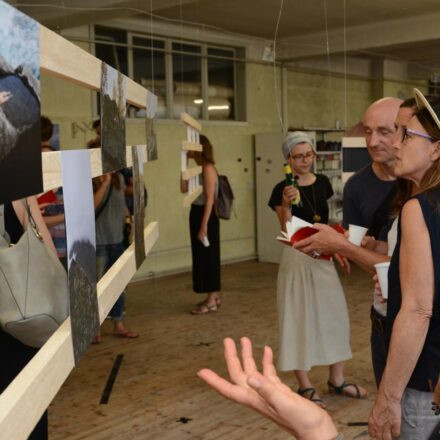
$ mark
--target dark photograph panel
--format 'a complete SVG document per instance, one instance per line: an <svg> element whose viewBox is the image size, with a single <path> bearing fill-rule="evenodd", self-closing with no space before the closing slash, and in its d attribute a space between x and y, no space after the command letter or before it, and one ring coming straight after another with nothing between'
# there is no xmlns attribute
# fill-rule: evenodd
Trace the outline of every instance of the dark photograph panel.
<svg viewBox="0 0 440 440"><path fill-rule="evenodd" d="M151 161L159 159L158 158L157 143L156 139L155 126L156 119L157 101L157 96L148 91L147 97L146 110L146 134L147 156L147 161Z"/></svg>
<svg viewBox="0 0 440 440"><path fill-rule="evenodd" d="M126 95L125 77L118 71L102 62L101 79L101 131L102 159L103 173L106 173L124 168L126 167L126 141L125 137Z"/></svg>
<svg viewBox="0 0 440 440"><path fill-rule="evenodd" d="M145 250L144 233L145 201L144 192L145 194L145 189L143 173L144 164L143 157L143 147L138 145L139 146L132 146L133 168L133 188L134 210L134 234L135 248L136 268L138 269L146 258Z"/></svg>
<svg viewBox="0 0 440 440"><path fill-rule="evenodd" d="M43 188L41 157L40 102L39 29L38 23L0 0L0 204L34 194L42 192Z"/></svg>
<svg viewBox="0 0 440 440"><path fill-rule="evenodd" d="M96 253L95 220L91 174L90 155L87 150L62 151L62 163L63 185L68 261L68 280L70 296L70 312L75 364L79 361L86 351L99 330L99 316L97 296L96 269Z"/></svg>

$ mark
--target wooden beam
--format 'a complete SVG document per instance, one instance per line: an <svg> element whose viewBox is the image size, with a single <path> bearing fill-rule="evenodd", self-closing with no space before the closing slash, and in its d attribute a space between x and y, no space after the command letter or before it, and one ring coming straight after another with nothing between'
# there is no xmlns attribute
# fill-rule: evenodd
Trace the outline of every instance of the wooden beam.
<svg viewBox="0 0 440 440"><path fill-rule="evenodd" d="M193 177L201 174L202 172L202 167L200 166L198 166L196 167L182 171L182 179L184 180L188 180Z"/></svg>
<svg viewBox="0 0 440 440"><path fill-rule="evenodd" d="M186 151L202 151L202 146L203 145L199 144L185 140L183 140L182 143L182 149Z"/></svg>
<svg viewBox="0 0 440 440"><path fill-rule="evenodd" d="M106 273L101 279L98 285L98 299L100 322L102 323L105 319L121 293L125 288L133 276L136 271L136 264L135 257L134 244L133 242L124 253ZM159 237L159 227L157 222L152 222L146 227L144 232L145 244L145 253L147 255Z"/></svg>
<svg viewBox="0 0 440 440"><path fill-rule="evenodd" d="M190 126L199 132L203 131L202 130L202 126L198 121L193 118L188 114L184 112L182 112L180 116L181 121Z"/></svg>
<svg viewBox="0 0 440 440"><path fill-rule="evenodd" d="M0 440L26 440L36 424L74 367L73 350L71 334L70 317L59 328L0 396ZM104 320L119 295L136 271L134 248L132 244L97 284L100 315L100 323ZM151 250L159 235L158 222L152 222L145 228L144 235L146 254Z"/></svg>
<svg viewBox="0 0 440 440"><path fill-rule="evenodd" d="M61 151L56 151L54 152L43 152L42 155L43 182L44 192L57 188L62 186L61 161ZM102 170L101 149L99 148L94 148L89 150L90 154L90 158L92 177L96 177L103 174ZM131 167L133 165L132 160L132 155L131 146L126 146L126 153L127 167ZM143 144L143 156L145 160L147 159L146 146Z"/></svg>
<svg viewBox="0 0 440 440"><path fill-rule="evenodd" d="M202 193L203 189L204 188L200 186L190 194L189 194L183 198L183 207L185 208L189 207L194 200Z"/></svg>
<svg viewBox="0 0 440 440"><path fill-rule="evenodd" d="M42 71L48 74L96 91L100 91L101 77L101 67L102 61L92 55L54 32L41 25L40 26L40 66ZM139 108L146 108L147 96L150 92L142 86L126 76L126 98L128 103Z"/></svg>

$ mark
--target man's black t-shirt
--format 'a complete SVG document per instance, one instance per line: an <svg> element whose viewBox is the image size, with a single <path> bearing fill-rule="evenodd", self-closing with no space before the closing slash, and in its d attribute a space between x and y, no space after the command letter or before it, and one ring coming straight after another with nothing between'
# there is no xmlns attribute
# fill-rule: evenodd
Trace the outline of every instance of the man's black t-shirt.
<svg viewBox="0 0 440 440"><path fill-rule="evenodd" d="M389 222L390 210L390 205L395 194L396 186L395 181L385 181L378 178L374 172L371 163L354 174L347 182L344 188L343 199L343 225L346 229L350 223L351 224L365 227L369 229L368 234L378 238L381 230Z"/></svg>

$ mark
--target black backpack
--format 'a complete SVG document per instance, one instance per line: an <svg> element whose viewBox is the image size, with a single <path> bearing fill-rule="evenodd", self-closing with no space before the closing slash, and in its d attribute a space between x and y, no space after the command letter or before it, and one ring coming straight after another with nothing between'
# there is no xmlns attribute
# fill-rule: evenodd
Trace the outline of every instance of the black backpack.
<svg viewBox="0 0 440 440"><path fill-rule="evenodd" d="M231 218L234 195L228 179L225 175L218 175L218 194L216 202L216 211L219 218L228 220Z"/></svg>

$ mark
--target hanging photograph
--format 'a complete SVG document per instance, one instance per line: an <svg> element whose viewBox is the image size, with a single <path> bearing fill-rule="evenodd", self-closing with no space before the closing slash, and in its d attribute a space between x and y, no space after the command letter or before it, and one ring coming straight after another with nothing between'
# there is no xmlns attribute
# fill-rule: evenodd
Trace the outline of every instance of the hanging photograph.
<svg viewBox="0 0 440 440"><path fill-rule="evenodd" d="M84 354L99 330L99 318L96 279L96 250L95 227L95 216L91 176L90 153L86 150L62 151L62 169L68 264L68 279L70 298L70 310L73 346L75 363L77 363Z"/></svg>
<svg viewBox="0 0 440 440"><path fill-rule="evenodd" d="M144 231L145 203L145 189L143 171L144 166L143 155L143 147L139 145L135 146L132 146L133 168L133 188L134 210L134 230L135 252L136 268L138 269L146 258L145 250Z"/></svg>
<svg viewBox="0 0 440 440"><path fill-rule="evenodd" d="M157 146L155 128L156 117L157 103L157 96L148 91L147 97L146 110L146 133L147 155L147 161L157 160L158 158Z"/></svg>
<svg viewBox="0 0 440 440"><path fill-rule="evenodd" d="M103 173L109 172L121 169L126 167L126 141L125 137L126 97L126 88L125 77L115 69L102 62L101 75L101 136Z"/></svg>
<svg viewBox="0 0 440 440"><path fill-rule="evenodd" d="M40 102L40 81L39 24L30 18L4 2L0 0L0 204L42 192L43 187L41 157Z"/></svg>

